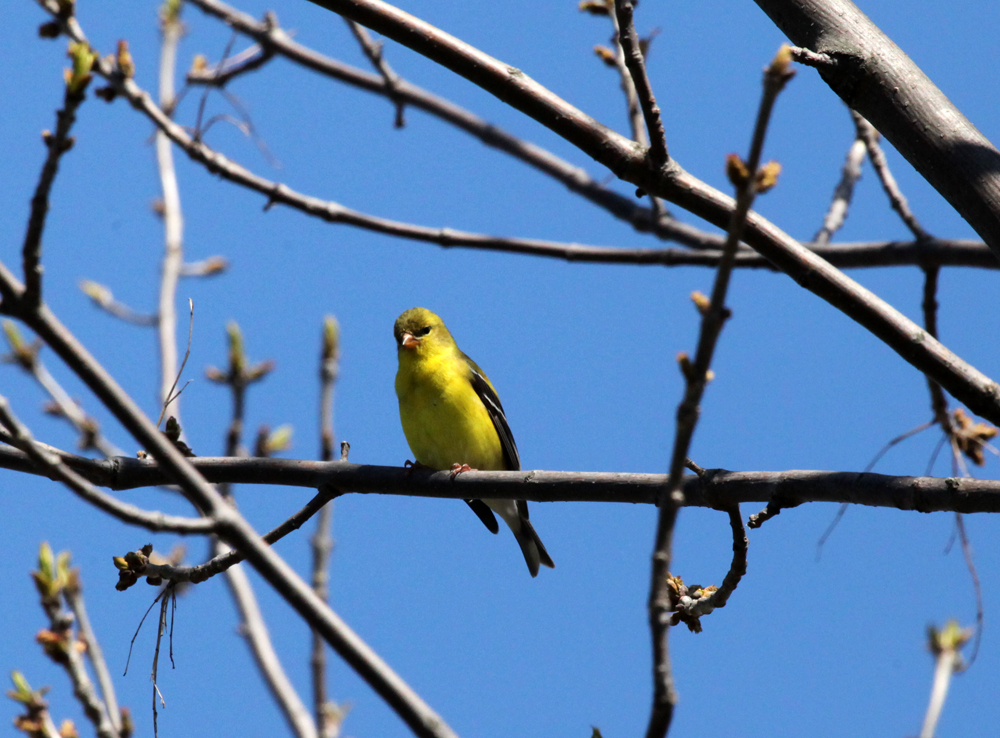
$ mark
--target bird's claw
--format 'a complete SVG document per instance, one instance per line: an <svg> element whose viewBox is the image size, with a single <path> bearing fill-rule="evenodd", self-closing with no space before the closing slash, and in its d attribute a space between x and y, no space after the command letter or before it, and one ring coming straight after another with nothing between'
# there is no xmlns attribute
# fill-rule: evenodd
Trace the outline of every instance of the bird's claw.
<svg viewBox="0 0 1000 738"><path fill-rule="evenodd" d="M458 474L469 471L476 471L467 464L462 464L456 463L452 465L450 476L453 481Z"/></svg>

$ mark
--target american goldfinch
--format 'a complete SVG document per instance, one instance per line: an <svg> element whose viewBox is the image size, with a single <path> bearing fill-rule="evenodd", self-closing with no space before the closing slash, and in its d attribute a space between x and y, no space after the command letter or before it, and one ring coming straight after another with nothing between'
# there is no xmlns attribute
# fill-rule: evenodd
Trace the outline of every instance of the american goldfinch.
<svg viewBox="0 0 1000 738"><path fill-rule="evenodd" d="M417 307L403 312L395 322L394 333L398 348L398 369L395 384L403 430L416 461L424 466L440 470L520 470L519 455L500 401L492 384L476 363L462 352L440 318L429 310ZM496 535L499 529L493 513L499 514L510 528L520 546L532 577L537 576L540 564L553 568L554 564L530 522L526 500L466 500L489 530Z"/></svg>

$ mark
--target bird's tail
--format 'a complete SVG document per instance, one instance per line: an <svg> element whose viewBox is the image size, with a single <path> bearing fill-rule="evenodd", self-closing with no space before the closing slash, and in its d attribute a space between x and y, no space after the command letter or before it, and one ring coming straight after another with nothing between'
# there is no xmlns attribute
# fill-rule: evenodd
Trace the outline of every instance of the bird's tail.
<svg viewBox="0 0 1000 738"><path fill-rule="evenodd" d="M532 577L537 577L540 564L553 569L555 565L531 523L527 517L520 517L520 530L515 532L515 537L522 551Z"/></svg>
<svg viewBox="0 0 1000 738"><path fill-rule="evenodd" d="M522 500L494 499L496 500L484 500L487 506L501 516L510 528L522 551L532 577L537 576L541 564L553 569L555 565L533 527L529 518L527 502Z"/></svg>

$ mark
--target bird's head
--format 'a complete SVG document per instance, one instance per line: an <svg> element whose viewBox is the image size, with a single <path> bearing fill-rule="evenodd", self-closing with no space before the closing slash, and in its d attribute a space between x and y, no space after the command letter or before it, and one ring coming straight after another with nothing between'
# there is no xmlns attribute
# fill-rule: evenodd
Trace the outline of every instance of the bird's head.
<svg viewBox="0 0 1000 738"><path fill-rule="evenodd" d="M422 353L429 349L434 349L454 345L454 341L440 317L425 308L416 307L408 310L401 314L394 325L394 335L400 352L404 350Z"/></svg>

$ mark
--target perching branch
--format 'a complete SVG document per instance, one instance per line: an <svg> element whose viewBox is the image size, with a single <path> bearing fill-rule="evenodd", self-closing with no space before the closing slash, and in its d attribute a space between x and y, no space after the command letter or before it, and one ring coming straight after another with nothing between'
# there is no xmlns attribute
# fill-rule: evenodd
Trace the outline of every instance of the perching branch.
<svg viewBox="0 0 1000 738"><path fill-rule="evenodd" d="M450 499L523 499L534 502L607 502L637 504L655 504L668 478L663 474L525 470L516 472L469 471L452 478L448 472L413 471L399 467L360 465L343 461L325 462L311 460L260 458L197 457L186 460L209 482L267 485L329 490L337 494L384 494ZM785 509L811 502L846 503L928 513L942 511L970 513L1000 512L1000 481L957 477L916 477L842 471L733 471L709 468L702 479L690 474L683 479L684 506L719 508L741 503L764 503L780 498ZM129 458L89 459L59 451L62 462L94 484L116 490L152 487L170 483L170 475L154 460ZM21 451L0 445L0 468L44 476L50 476Z"/></svg>

